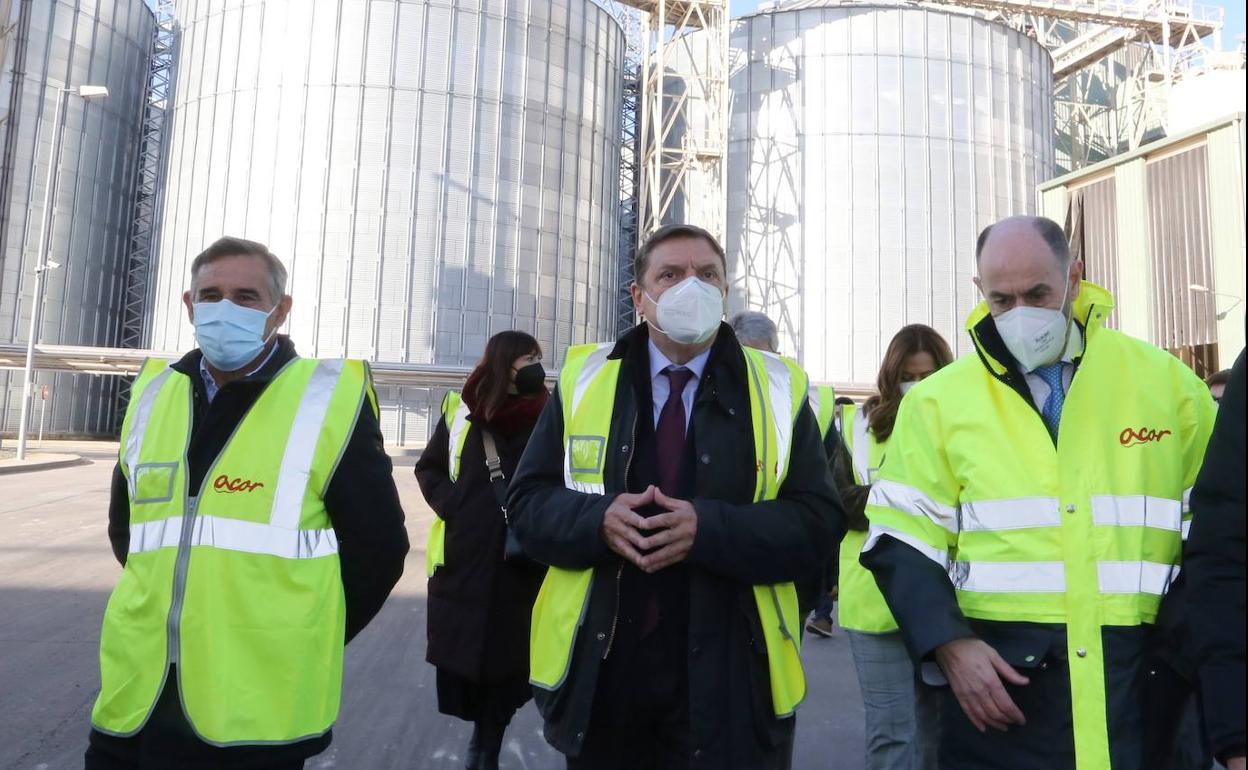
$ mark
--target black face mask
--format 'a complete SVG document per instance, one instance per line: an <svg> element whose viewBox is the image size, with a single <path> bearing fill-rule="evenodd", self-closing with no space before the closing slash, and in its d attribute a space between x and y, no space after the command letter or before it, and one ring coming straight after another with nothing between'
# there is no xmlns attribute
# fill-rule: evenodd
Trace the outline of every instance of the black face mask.
<svg viewBox="0 0 1248 770"><path fill-rule="evenodd" d="M515 386L520 395L533 395L543 391L545 387L545 371L541 363L533 363L517 370L515 376Z"/></svg>

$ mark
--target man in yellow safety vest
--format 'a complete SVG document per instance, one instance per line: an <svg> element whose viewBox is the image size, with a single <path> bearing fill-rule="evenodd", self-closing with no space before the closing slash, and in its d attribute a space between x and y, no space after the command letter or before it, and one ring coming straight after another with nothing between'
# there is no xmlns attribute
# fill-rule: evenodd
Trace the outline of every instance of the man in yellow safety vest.
<svg viewBox="0 0 1248 770"><path fill-rule="evenodd" d="M807 379L796 362L742 346L722 319L727 285L724 251L708 232L688 225L669 225L655 232L637 253L632 299L644 322L612 344L574 347L567 352L556 391L538 423L509 491L511 524L529 556L550 566L533 611L530 676L549 742L568 756L568 767L598 770L650 767L765 770L789 767L795 710L806 693L800 658L801 625L793 581L816 571L843 532L842 516L807 395Z"/></svg>
<svg viewBox="0 0 1248 770"><path fill-rule="evenodd" d="M1046 218L1014 217L987 228L977 241L978 285L985 299L966 323L976 350L916 385L902 401L886 457L866 504L870 528L860 561L871 569L927 682L948 683L943 704L939 766L952 770L1139 770L1145 761L1149 653L1159 609L1179 570L1182 541L1189 523L1188 501L1213 423L1215 407L1203 383L1173 355L1104 326L1114 300L1103 288L1082 281L1082 263L1072 260L1061 227Z"/></svg>
<svg viewBox="0 0 1248 770"><path fill-rule="evenodd" d="M409 541L378 422L377 405L367 367L362 361L299 358L289 338L275 334L291 310L284 265L259 242L223 237L194 259L185 302L199 347L174 363L149 359L134 383L123 426L109 512L109 533L115 555L124 568L105 612L100 645L101 689L93 710L86 769L190 767L296 768L328 746L341 697L343 646L375 616L402 572Z"/></svg>

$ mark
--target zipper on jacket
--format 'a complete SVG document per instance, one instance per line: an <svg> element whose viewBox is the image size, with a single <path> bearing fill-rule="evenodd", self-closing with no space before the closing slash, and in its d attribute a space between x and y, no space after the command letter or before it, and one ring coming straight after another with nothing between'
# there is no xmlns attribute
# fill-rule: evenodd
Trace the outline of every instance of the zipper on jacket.
<svg viewBox="0 0 1248 770"><path fill-rule="evenodd" d="M187 499L179 540L170 608L167 620L167 650L168 664L180 664L180 620L184 600L194 522L198 512L198 504L209 483L212 471L230 446L235 436L263 394L262 392L245 411L234 427L226 441L208 466L197 495ZM187 445L184 449L183 462L186 474L190 474L189 450L194 426L188 433ZM269 381L276 380L291 364L299 358L295 356L278 370ZM192 385L191 404L192 422L194 413L195 389Z"/></svg>
<svg viewBox="0 0 1248 770"><path fill-rule="evenodd" d="M622 574L626 565L622 557L615 578L615 604L611 628L606 647L602 656L604 660L608 657L612 647L618 624L618 617L620 601ZM631 437L628 456L626 462L624 476L624 485L626 490L636 445L638 415L634 414L632 424Z"/></svg>
<svg viewBox="0 0 1248 770"><path fill-rule="evenodd" d="M198 504L198 497L188 499L185 512L183 517L175 566L171 603L167 623L168 660L170 664L180 664L180 617L185 594L186 577L189 566L191 536Z"/></svg>

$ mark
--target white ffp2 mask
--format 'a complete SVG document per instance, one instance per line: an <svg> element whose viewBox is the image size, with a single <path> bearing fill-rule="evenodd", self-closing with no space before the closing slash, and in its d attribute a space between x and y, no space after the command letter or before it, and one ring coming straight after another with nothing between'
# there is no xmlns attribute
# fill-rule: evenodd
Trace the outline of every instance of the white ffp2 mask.
<svg viewBox="0 0 1248 770"><path fill-rule="evenodd" d="M1040 308L1020 305L994 318L995 325L1006 347L1019 363L1024 372L1029 372L1058 360L1067 344L1070 320L1064 310L1069 289L1068 278L1061 305L1063 309Z"/></svg>
<svg viewBox="0 0 1248 770"><path fill-rule="evenodd" d="M651 324L673 341L682 344L699 344L711 338L717 329L724 313L724 294L719 288L691 276L665 291L657 301L645 294L657 307L657 317Z"/></svg>

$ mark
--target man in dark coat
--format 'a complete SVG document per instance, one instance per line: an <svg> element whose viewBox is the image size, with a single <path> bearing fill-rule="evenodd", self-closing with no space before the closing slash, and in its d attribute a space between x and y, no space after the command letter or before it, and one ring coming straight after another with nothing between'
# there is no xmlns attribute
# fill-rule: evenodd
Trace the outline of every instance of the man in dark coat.
<svg viewBox="0 0 1248 770"><path fill-rule="evenodd" d="M188 302L216 302L227 299L238 305L273 311L266 330L268 341L252 361L234 371L220 371L196 348L170 367L192 381L192 429L186 453L190 489L198 489L245 415L281 370L298 356L290 339L274 333L290 310L291 296L283 296L286 270L261 243L223 237L195 260ZM409 545L402 511L371 395L364 400L344 453L322 497L336 536L346 614L344 644L357 635L376 615L400 577ZM147 721L135 735L122 737L91 730L86 758L87 770L118 770L125 768L302 768L305 759L326 750L332 739L332 732L290 744L221 747L204 742L194 732L179 700L178 666L170 665L166 681ZM107 530L117 561L125 566L130 546L130 500L126 478L119 464L113 473Z"/></svg>
<svg viewBox="0 0 1248 770"><path fill-rule="evenodd" d="M1213 753L1231 770L1245 770L1245 479L1245 354L1241 351L1220 402L1219 414L1191 500L1193 522L1184 553L1184 570L1187 576L1190 621L1206 730Z"/></svg>
<svg viewBox="0 0 1248 770"><path fill-rule="evenodd" d="M792 428L789 471L775 500L755 504L756 456L751 430L750 380L742 349L728 325L716 322L723 305L674 306L663 296L681 286L712 299L715 286L721 303L727 283L723 250L705 230L679 225L660 229L637 254L633 300L647 322L626 333L608 355L621 364L605 446L604 495L565 489L563 400L574 396L558 390L539 420L511 487L508 506L516 533L530 556L554 567L595 569L584 615L576 632L567 675L555 689L534 689L549 743L569 756L569 768L687 768L769 770L789 767L794 719L775 716L769 683L768 656L752 585L791 582L817 572L843 533L841 508L830 478L815 418L804 400ZM688 343L673 340L679 311L707 329L681 329Z"/></svg>

